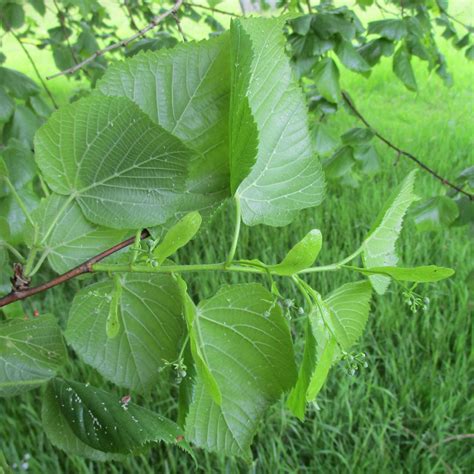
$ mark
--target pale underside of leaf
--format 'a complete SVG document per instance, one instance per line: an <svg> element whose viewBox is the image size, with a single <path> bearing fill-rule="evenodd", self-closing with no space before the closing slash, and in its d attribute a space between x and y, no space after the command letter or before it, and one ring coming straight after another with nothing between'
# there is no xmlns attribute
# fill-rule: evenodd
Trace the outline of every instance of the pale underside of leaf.
<svg viewBox="0 0 474 474"><path fill-rule="evenodd" d="M399 187L395 190L378 217L368 236L363 244L363 261L365 267L372 267L395 266L398 261L395 245L401 231L404 217L409 207L416 198L414 192L414 186L416 170L414 170L406 177ZM369 278L374 288L379 294L383 294L387 289L390 282L390 278L382 275L371 275Z"/></svg>
<svg viewBox="0 0 474 474"><path fill-rule="evenodd" d="M229 193L228 132L229 110L229 34L223 34L218 37L196 43L190 42L176 47L171 50L163 49L159 51L140 54L124 62L112 65L98 84L98 89L102 94L127 97L137 104L151 119L196 152L196 156L191 163L186 189L191 195L188 204L189 210L211 206L225 198Z"/></svg>
<svg viewBox="0 0 474 474"><path fill-rule="evenodd" d="M246 224L253 225L261 223L272 225L285 225L291 221L296 211L321 204L324 193L324 180L320 163L314 151L309 134L305 101L303 94L293 74L284 50L284 41L281 20L258 18L233 21L231 28L231 48L233 69L231 91L231 181L241 202L243 219ZM235 176L241 177L247 175L236 187ZM248 141L249 145L242 151L242 140ZM242 153L245 158L240 162ZM239 167L244 166L245 173Z"/></svg>
<svg viewBox="0 0 474 474"><path fill-rule="evenodd" d="M39 236L41 240L45 237L52 222L59 216L52 231L45 241L44 246L48 256L48 260L52 268L59 273L63 273L116 244L127 236L132 235L132 231L124 231L98 226L86 220L78 204L74 201L67 202L67 197L53 193L43 201L33 214L34 220L39 223Z"/></svg>
<svg viewBox="0 0 474 474"><path fill-rule="evenodd" d="M182 208L188 165L194 154L181 141L156 124L133 103L125 98L95 95L65 107L53 114L46 124L36 133L35 150L38 164L48 184L56 193L74 196L87 219L97 224L120 229L150 226L163 223Z"/></svg>

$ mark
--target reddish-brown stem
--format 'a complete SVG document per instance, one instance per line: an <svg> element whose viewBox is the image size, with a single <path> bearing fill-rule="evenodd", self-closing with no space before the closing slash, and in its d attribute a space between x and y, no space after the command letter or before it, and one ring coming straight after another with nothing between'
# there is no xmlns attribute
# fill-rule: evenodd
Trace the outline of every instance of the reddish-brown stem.
<svg viewBox="0 0 474 474"><path fill-rule="evenodd" d="M132 237L104 251L65 273L53 279L38 286L19 291L13 291L0 299L0 308L16 301L22 300L61 284L82 274L88 273L92 272L92 265L99 262L105 258L122 249L129 246L135 242L135 237ZM141 239L145 239L150 235L148 230L143 230L141 234Z"/></svg>

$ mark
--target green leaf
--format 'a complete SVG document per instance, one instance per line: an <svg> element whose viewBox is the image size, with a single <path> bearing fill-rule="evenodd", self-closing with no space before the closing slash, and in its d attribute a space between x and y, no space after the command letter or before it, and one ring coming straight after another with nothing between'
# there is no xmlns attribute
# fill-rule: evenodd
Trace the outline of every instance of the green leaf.
<svg viewBox="0 0 474 474"><path fill-rule="evenodd" d="M410 267L378 267L362 268L352 267L363 274L370 275L386 275L395 280L400 281L406 281L419 283L436 282L450 277L455 273L453 269L444 267L440 267L433 265L428 266Z"/></svg>
<svg viewBox="0 0 474 474"><path fill-rule="evenodd" d="M0 86L0 123L4 123L8 121L12 115L14 111L15 103L13 99L5 92L4 88Z"/></svg>
<svg viewBox="0 0 474 474"><path fill-rule="evenodd" d="M316 342L312 332L310 322L308 317L305 332L305 343L302 363L298 373L298 377L296 385L293 388L288 397L286 404L290 411L302 421L304 421L305 412L307 397L307 392L313 372L317 362ZM315 311L314 307L311 311Z"/></svg>
<svg viewBox="0 0 474 474"><path fill-rule="evenodd" d="M124 96L134 101L153 121L178 138L188 147L196 152L190 166L186 189L190 195L186 202L188 210L201 209L218 203L229 194L229 165L228 161L229 147L228 129L229 115L229 34L196 43L182 44L171 50L164 49L157 52L141 54L124 62L113 64L108 70L98 85L98 90L107 95Z"/></svg>
<svg viewBox="0 0 474 474"><path fill-rule="evenodd" d="M48 254L48 262L57 273L63 273L73 268L83 262L118 243L132 232L116 230L95 225L86 220L78 204L73 201L68 201L67 197L52 193L49 197L43 200L38 208L33 212L32 217L39 227L38 236ZM30 228L28 233L30 237L28 243L32 244L33 230ZM53 222L56 222L50 234L45 237Z"/></svg>
<svg viewBox="0 0 474 474"><path fill-rule="evenodd" d="M8 123L4 126L4 138L7 142L12 139L17 139L31 149L33 146L33 138L36 132L43 122L33 111L27 107L19 104L17 104L13 115Z"/></svg>
<svg viewBox="0 0 474 474"><path fill-rule="evenodd" d="M8 221L9 223L11 234L10 244L17 245L25 242L25 240L29 240L27 234L30 228L23 211L16 200L11 194L6 197L0 199L0 215L4 216ZM30 213L38 207L40 200L36 193L29 187L25 187L21 189L21 196L26 208Z"/></svg>
<svg viewBox="0 0 474 474"><path fill-rule="evenodd" d="M114 284L110 301L109 313L106 322L106 333L108 338L112 339L119 335L120 327L120 305L122 293L122 288L120 278L118 274L114 274L114 279L113 277Z"/></svg>
<svg viewBox="0 0 474 474"><path fill-rule="evenodd" d="M32 95L35 95L39 93L40 89L38 85L26 75L16 70L4 67L0 67L0 85L4 87L9 94L18 99L25 100Z"/></svg>
<svg viewBox="0 0 474 474"><path fill-rule="evenodd" d="M188 162L193 158L192 152L177 139L155 123L128 99L95 95L78 101L55 112L36 135L35 146L37 161L45 179L53 191L65 195L72 195L78 203L86 218L94 223L120 229L146 227L163 223L181 209Z"/></svg>
<svg viewBox="0 0 474 474"><path fill-rule="evenodd" d="M50 315L42 315L36 319L30 320L16 319L0 322L0 396L12 396L37 387L50 379L55 375L67 356L60 329L54 317Z"/></svg>
<svg viewBox="0 0 474 474"><path fill-rule="evenodd" d="M315 146L316 151L321 155L324 155L334 150L340 143L339 139L332 130L329 126L323 123L318 123L314 128L313 134L314 138Z"/></svg>
<svg viewBox="0 0 474 474"><path fill-rule="evenodd" d="M388 57L392 55L394 51L394 45L391 41L384 38L378 38L380 39L373 40L361 46L358 50L360 54L371 67L378 63L381 57L384 56Z"/></svg>
<svg viewBox="0 0 474 474"><path fill-rule="evenodd" d="M332 335L325 344L321 351L322 352L309 382L306 394L306 401L314 401L326 381L330 369L333 362L336 351L336 338Z"/></svg>
<svg viewBox="0 0 474 474"><path fill-rule="evenodd" d="M3 159L7 169L7 173L12 184L17 191L19 191L26 185L31 182L36 175L36 168L33 154L28 146L16 139L11 139L6 147L1 150L0 155ZM0 197L10 193L10 189L7 185L2 183L0 186Z"/></svg>
<svg viewBox="0 0 474 474"><path fill-rule="evenodd" d="M465 56L468 60L473 61L474 61L474 45L471 45L471 46L467 48L465 52Z"/></svg>
<svg viewBox="0 0 474 474"><path fill-rule="evenodd" d="M2 216L0 216L0 246L2 242L8 242L11 238L11 236L9 224L7 220Z"/></svg>
<svg viewBox="0 0 474 474"><path fill-rule="evenodd" d="M13 29L19 28L23 25L25 20L25 16L24 11L22 5L15 2L2 2L2 9L0 18L2 22L3 29L6 31Z"/></svg>
<svg viewBox="0 0 474 474"><path fill-rule="evenodd" d="M417 84L413 69L411 63L411 55L403 45L398 48L393 58L393 70L396 75L404 84L409 90L413 91L417 91Z"/></svg>
<svg viewBox="0 0 474 474"><path fill-rule="evenodd" d="M333 59L329 58L325 58L320 60L314 69L314 80L320 94L327 100L334 103L339 103L342 99L341 91L339 83L339 71L337 66Z"/></svg>
<svg viewBox="0 0 474 474"><path fill-rule="evenodd" d="M342 142L347 145L352 145L352 146L364 144L370 141L374 136L374 132L368 128L355 127L350 129L341 136Z"/></svg>
<svg viewBox="0 0 474 474"><path fill-rule="evenodd" d="M107 336L107 322L111 303L114 293L114 283L109 280L97 283L84 288L75 295L65 335L67 341L85 362L98 370L103 376L117 385L146 393L156 384L160 377L160 368L164 367L166 361L171 362L177 359L184 328L179 290L173 277L166 275L127 274L120 278L122 289L118 308L119 326L118 334L112 339Z"/></svg>
<svg viewBox="0 0 474 474"><path fill-rule="evenodd" d="M153 254L156 260L161 264L170 256L177 252L181 248L188 244L197 233L198 232L202 222L202 218L198 211L194 211L187 214L168 230L160 244L154 249Z"/></svg>
<svg viewBox="0 0 474 474"><path fill-rule="evenodd" d="M398 41L405 37L407 33L406 23L401 19L385 19L383 20L369 22L368 27L368 34L378 34L383 37L389 40L394 41Z"/></svg>
<svg viewBox="0 0 474 474"><path fill-rule="evenodd" d="M336 53L341 63L349 69L356 72L363 73L370 71L371 67L354 47L350 41L341 41L338 45L336 49Z"/></svg>
<svg viewBox="0 0 474 474"><path fill-rule="evenodd" d="M366 268L385 266L395 266L398 260L395 248L395 244L401 231L404 217L409 207L416 198L414 192L414 186L416 169L407 176L399 186L395 189L377 218L363 244L363 261ZM390 282L389 277L373 275L369 278L376 292L380 294L384 294Z"/></svg>
<svg viewBox="0 0 474 474"><path fill-rule="evenodd" d="M353 153L352 147L348 146L342 146L330 157L324 160L323 163L325 173L328 179L335 179L340 178L344 176L351 170L355 163Z"/></svg>
<svg viewBox="0 0 474 474"><path fill-rule="evenodd" d="M371 285L367 280L343 285L331 293L325 299L325 303L329 310L328 315L323 315L325 321L340 346L344 351L348 351L355 342L362 336L368 317L370 307L371 289Z"/></svg>
<svg viewBox="0 0 474 474"><path fill-rule="evenodd" d="M187 286L185 281L179 276L176 277L181 294L190 342L191 353L196 367L196 371L206 390L212 398L213 402L220 406L222 403L222 395L215 378L209 367L207 357L204 351L204 343L201 336L200 323L196 316L197 316L196 306L187 292Z"/></svg>
<svg viewBox="0 0 474 474"><path fill-rule="evenodd" d="M324 180L320 164L315 154L309 133L307 109L303 94L294 76L285 51L285 39L282 32L283 19L247 18L233 21L231 27L231 142L230 158L232 187L241 203L243 220L247 225L264 224L278 226L288 224L295 217L295 211L317 205L321 202L324 194ZM240 178L246 176L239 184Z"/></svg>
<svg viewBox="0 0 474 474"><path fill-rule="evenodd" d="M196 316L202 342L202 349L222 394L222 403L220 408L213 400L199 376L187 419L186 428L190 441L201 447L228 455L236 455L249 459L249 447L263 413L268 406L279 398L282 393L292 387L296 379L296 370L290 332L280 308L270 293L259 284L246 284L225 287L210 299L200 303Z"/></svg>
<svg viewBox="0 0 474 474"><path fill-rule="evenodd" d="M312 266L320 251L322 246L322 233L317 229L313 229L300 241L290 250L281 263L269 267L273 272L279 275L292 275Z"/></svg>
<svg viewBox="0 0 474 474"><path fill-rule="evenodd" d="M88 385L54 378L48 385L45 395L42 413L42 420L47 435L54 444L72 454L79 454L99 460L111 459L103 453L122 454L137 454L152 443L163 442L173 445L177 445L190 452L190 448L184 438L184 433L173 421L130 402L122 402L118 396Z"/></svg>
<svg viewBox="0 0 474 474"><path fill-rule="evenodd" d="M421 232L432 231L436 231L449 226L456 220L459 215L459 211L455 202L450 198L446 196L437 196L435 197L429 198L417 204L413 209L411 214L414 219L417 230Z"/></svg>

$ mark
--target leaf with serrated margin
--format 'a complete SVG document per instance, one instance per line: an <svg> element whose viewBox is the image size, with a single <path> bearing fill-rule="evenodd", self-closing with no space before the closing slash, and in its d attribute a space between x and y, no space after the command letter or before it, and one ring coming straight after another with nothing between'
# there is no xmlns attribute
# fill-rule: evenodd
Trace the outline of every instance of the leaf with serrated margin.
<svg viewBox="0 0 474 474"><path fill-rule="evenodd" d="M317 363L316 341L311 328L310 320L308 319L306 324L305 335L305 343L302 362L298 374L297 382L290 393L286 404L293 414L303 421L304 421L308 387L314 370ZM315 311L314 307L311 311Z"/></svg>
<svg viewBox="0 0 474 474"><path fill-rule="evenodd" d="M304 96L294 76L285 52L285 39L282 31L284 19L247 18L233 21L231 25L231 107L230 114L231 140L230 159L232 188L241 203L243 220L247 225L264 224L278 226L289 224L297 211L320 204L324 195L324 180L321 166L310 139L307 111ZM243 148L243 140L248 145Z"/></svg>
<svg viewBox="0 0 474 474"><path fill-rule="evenodd" d="M125 98L95 95L76 102L55 112L36 135L35 144L37 162L45 179L52 190L60 194L73 196L87 219L97 224L120 229L147 227L163 223L181 209L189 161L193 158L193 153L178 139L156 124L132 102Z"/></svg>
<svg viewBox="0 0 474 474"><path fill-rule="evenodd" d="M414 186L416 170L413 170L394 191L377 218L363 244L363 260L365 268L387 266L395 266L398 261L396 253L395 244L401 231L404 217L409 207L416 199L414 192ZM369 278L375 290L378 294L384 294L387 289L390 282L390 277L379 275L372 275Z"/></svg>
<svg viewBox="0 0 474 474"><path fill-rule="evenodd" d="M98 370L103 376L117 385L141 392L148 392L157 382L160 377L160 369L164 367L165 361L171 362L177 359L184 330L184 324L179 290L174 279L168 275L127 274L121 277L122 290L118 307L119 325L118 334L112 339L107 336L107 322L114 285L111 280L96 283L84 288L75 296L69 318L65 335L67 341L85 362Z"/></svg>
<svg viewBox="0 0 474 474"><path fill-rule="evenodd" d="M103 390L76 382L54 379L48 384L42 410L42 420L47 435L54 444L72 454L78 454L98 460L114 459L121 454L137 454L152 443L163 442L180 447L191 453L188 443L184 439L184 432L172 421L156 413L132 403L122 403L119 397Z"/></svg>
<svg viewBox="0 0 474 474"><path fill-rule="evenodd" d="M86 220L78 204L73 201L69 202L67 197L53 193L43 200L40 205L32 214L33 220L38 223L40 241L46 238L43 243L44 248L47 253L48 262L56 272L63 273L123 240L130 232L98 226ZM57 217L57 221L51 233L46 237L48 230ZM29 232L29 237L34 237L32 228Z"/></svg>
<svg viewBox="0 0 474 474"><path fill-rule="evenodd" d="M0 396L13 396L32 389L46 382L56 375L57 371L66 359L66 351L60 329L53 315L42 315L36 319L30 320L17 319L0 322Z"/></svg>
<svg viewBox="0 0 474 474"><path fill-rule="evenodd" d="M344 351L348 351L351 347L362 335L368 318L372 288L368 281L358 281L360 282L348 283L343 285L329 294L324 301L329 311L323 314L324 320L340 346Z"/></svg>
<svg viewBox="0 0 474 474"><path fill-rule="evenodd" d="M153 121L178 138L187 146L197 153L191 163L186 188L189 193L186 210L197 210L217 204L229 194L228 134L229 92L229 34L224 34L217 37L196 43L192 42L180 45L170 50L165 49L138 55L131 59L113 64L107 71L97 87L101 93L111 96L125 96L135 102Z"/></svg>
<svg viewBox="0 0 474 474"><path fill-rule="evenodd" d="M203 351L222 394L222 403L219 407L214 401L199 376L186 422L186 430L190 441L209 450L250 458L249 447L265 409L279 398L281 394L292 387L296 379L296 370L292 343L288 325L272 294L259 284L244 284L224 287L213 298L201 302L197 309L196 318L198 322Z"/></svg>
<svg viewBox="0 0 474 474"><path fill-rule="evenodd" d="M203 342L201 338L201 333L198 319L196 319L196 306L187 292L187 285L183 278L176 274L176 278L181 294L185 318L186 320L189 337L191 354L195 365L196 370L203 384L215 403L220 406L222 403L222 395L215 378L209 367L206 355L203 350Z"/></svg>

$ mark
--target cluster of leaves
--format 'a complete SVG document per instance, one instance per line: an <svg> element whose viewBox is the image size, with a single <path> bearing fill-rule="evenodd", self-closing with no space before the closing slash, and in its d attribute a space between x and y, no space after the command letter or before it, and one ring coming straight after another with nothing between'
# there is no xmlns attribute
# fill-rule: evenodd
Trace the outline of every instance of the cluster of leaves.
<svg viewBox="0 0 474 474"><path fill-rule="evenodd" d="M438 46L435 31L435 23L444 27L443 38L453 38L453 45L459 49L465 48L466 58L473 60L472 28L465 24L466 34L460 39L447 10L447 2L416 1L412 2L398 1L390 2L389 18L369 22L366 28L360 20L355 11L346 7L335 7L330 0L315 7L313 12L295 18L290 21L287 35L291 51L294 68L298 76L303 78L311 110L315 117L313 131L319 155L327 157L323 163L328 179L340 181L343 185L357 187L362 177L370 177L378 172L380 159L373 143L374 131L368 128L353 128L339 137L334 134L329 123L330 116L342 109L354 114L347 103L348 95L342 91L339 80L341 67L368 77L382 58L391 58L393 73L410 91L417 91L418 87L412 63L413 56L427 63L428 69L436 72L448 87L453 81L448 71L446 61ZM473 202L456 192L445 195L430 198L421 204L416 215L417 226L421 231L437 229L441 225L457 225L472 224ZM460 173L457 183L468 191L472 192L468 177L472 172L467 169ZM360 0L358 4L362 9L376 4L370 0ZM377 4L386 13L385 9Z"/></svg>
<svg viewBox="0 0 474 474"><path fill-rule="evenodd" d="M133 232L138 235L132 248L110 263L93 265L95 271L115 274L83 288L75 296L63 336L54 316L43 315L31 320L9 314L0 324L0 394L9 397L45 384L42 413L45 431L53 443L68 452L103 461L141 452L154 442L173 443L190 452L190 444L250 460L250 445L266 409L287 392L289 409L300 418L322 388L331 366L347 355L361 336L368 318L372 290L384 295L391 280L416 283L437 281L453 274L451 269L436 267L398 268L395 247L407 209L415 199L415 172L410 173L388 201L358 250L349 258L329 266L331 270L349 269L369 278L344 285L324 297L303 280L304 272L323 271L326 267L312 267L322 247L322 233L314 229L294 246L277 266L254 260L233 260L240 224L288 225L300 210L321 204L325 191L324 175L311 138L305 98L285 53L284 19L247 18L233 21L230 30L209 40L141 54L110 67L90 95L56 111L35 135L35 153L46 196L31 214L25 206L28 221L24 241L30 250L21 278L30 278L45 260L60 274ZM179 416L176 422L131 403L130 399L61 377L66 354L63 338L73 351L107 380L133 394L150 393L166 369L176 368L179 385ZM176 265L170 258L198 232L202 220L231 197L235 203L238 221L230 254L225 263ZM195 304L180 273L191 268L195 271L212 269L262 274L267 282L224 286L216 294ZM290 278L306 300L305 348L299 368L283 299L273 275ZM1 160L0 176L11 190L16 170ZM143 244L138 236L147 227L156 238ZM356 132L346 136L346 146L358 149ZM362 267L346 265L362 254ZM14 249L8 237L4 240L9 250ZM7 235L9 222L1 222ZM22 204L22 195L13 195Z"/></svg>

